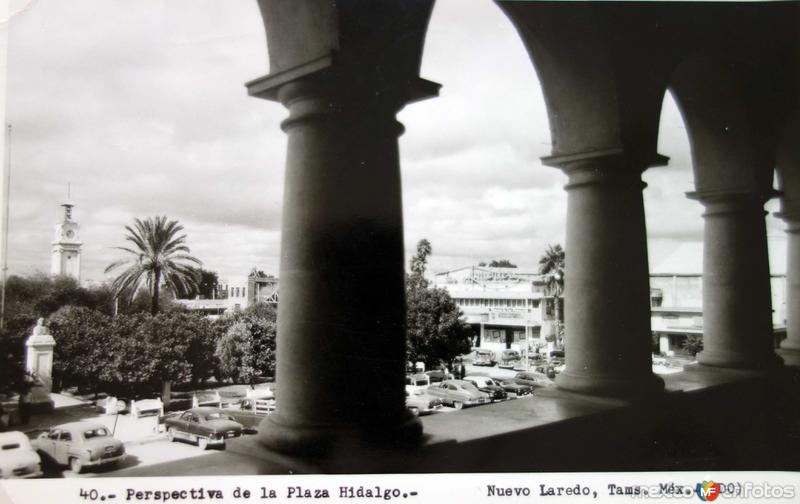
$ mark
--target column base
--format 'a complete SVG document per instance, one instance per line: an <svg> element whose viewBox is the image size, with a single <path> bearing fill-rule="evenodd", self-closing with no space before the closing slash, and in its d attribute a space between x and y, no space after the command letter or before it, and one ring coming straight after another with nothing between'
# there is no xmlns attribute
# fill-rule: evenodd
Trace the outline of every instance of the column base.
<svg viewBox="0 0 800 504"><path fill-rule="evenodd" d="M770 352L766 354L760 355L747 354L739 352L725 351L712 351L704 350L696 355L699 366L700 365L712 367L717 367L752 370L762 370L767 371L779 367L783 364L783 360L775 352Z"/></svg>
<svg viewBox="0 0 800 504"><path fill-rule="evenodd" d="M338 456L346 456L354 451L372 449L383 446L394 448L414 446L421 442L423 429L420 420L405 410L403 415L395 425L384 424L372 426L358 425L322 425L318 426L292 425L281 418L279 412L264 419L259 426L259 442L267 448L280 453L302 455L325 458L334 458Z"/></svg>
<svg viewBox="0 0 800 504"><path fill-rule="evenodd" d="M646 400L663 393L664 389L664 381L658 376L652 373L639 377L600 377L574 374L566 370L555 378L557 390L594 397L600 397L630 401L639 401Z"/></svg>
<svg viewBox="0 0 800 504"><path fill-rule="evenodd" d="M780 358L782 358L785 366L791 366L800 367L800 348L796 349L791 347L787 348L781 347L776 352Z"/></svg>

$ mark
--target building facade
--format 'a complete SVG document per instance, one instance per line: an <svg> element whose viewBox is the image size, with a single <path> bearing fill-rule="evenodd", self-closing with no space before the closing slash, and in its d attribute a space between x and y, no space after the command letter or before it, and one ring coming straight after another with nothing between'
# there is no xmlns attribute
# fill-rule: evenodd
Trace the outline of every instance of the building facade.
<svg viewBox="0 0 800 504"><path fill-rule="evenodd" d="M433 286L446 289L463 313L466 321L473 329L473 346L499 352L506 349L533 352L538 348L552 347L554 343L554 312L551 298L546 296L546 278L537 273L511 268L471 266L437 273L433 277Z"/></svg>
<svg viewBox="0 0 800 504"><path fill-rule="evenodd" d="M225 314L234 313L245 309L259 302L278 306L278 278L255 270L245 277L234 277L228 280L220 280L218 284L214 299L175 300L189 310L201 313L212 318L216 318Z"/></svg>

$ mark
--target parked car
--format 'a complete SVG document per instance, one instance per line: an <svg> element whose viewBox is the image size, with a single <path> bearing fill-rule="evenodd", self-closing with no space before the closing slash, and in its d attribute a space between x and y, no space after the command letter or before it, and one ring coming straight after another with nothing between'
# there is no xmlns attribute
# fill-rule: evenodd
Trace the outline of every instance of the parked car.
<svg viewBox="0 0 800 504"><path fill-rule="evenodd" d="M122 442L111 436L107 427L99 423L84 421L79 421L54 426L34 440L32 444L41 453L45 454L47 459L61 465L68 465L73 472L80 473L85 469L110 464L115 464L125 458L125 449Z"/></svg>
<svg viewBox="0 0 800 504"><path fill-rule="evenodd" d="M513 379L506 379L502 381L501 380L500 384L508 394L513 394L517 397L522 397L531 395L533 392L533 388L529 385L522 384L518 383Z"/></svg>
<svg viewBox="0 0 800 504"><path fill-rule="evenodd" d="M546 375L550 380L554 379L557 374L553 365L549 364L540 364L535 367L533 371Z"/></svg>
<svg viewBox="0 0 800 504"><path fill-rule="evenodd" d="M4 479L19 478L34 478L42 475L41 460L39 456L32 446L26 435L21 432L15 431L0 433L0 478Z"/></svg>
<svg viewBox="0 0 800 504"><path fill-rule="evenodd" d="M164 417L163 423L165 424L170 441L182 439L197 443L198 447L204 450L211 445L219 445L224 447L227 439L242 436L243 426L224 410L210 407L197 407L173 416Z"/></svg>
<svg viewBox="0 0 800 504"><path fill-rule="evenodd" d="M469 375L463 379L470 382L474 385L482 392L487 393L492 401L500 401L508 398L508 394L505 389L491 378L485 376Z"/></svg>
<svg viewBox="0 0 800 504"><path fill-rule="evenodd" d="M452 380L447 380L431 385L427 390L433 395L440 398L444 404L460 409L465 406L484 404L491 402L489 395L479 390L470 382L463 380Z"/></svg>
<svg viewBox="0 0 800 504"><path fill-rule="evenodd" d="M555 383L544 374L535 372L520 372L515 375L514 380L517 384L528 385L534 388L548 387Z"/></svg>
<svg viewBox="0 0 800 504"><path fill-rule="evenodd" d="M520 353L516 350L506 349L501 352L499 368L510 369L516 366L520 362L522 358Z"/></svg>
<svg viewBox="0 0 800 504"><path fill-rule="evenodd" d="M475 349L475 356L472 362L473 365L480 366L495 366L497 362L495 360L495 353L492 351L484 349Z"/></svg>
<svg viewBox="0 0 800 504"><path fill-rule="evenodd" d="M428 376L431 383L435 383L445 381L443 380L453 379L453 375L449 373L446 373L442 370L433 370L423 373Z"/></svg>
<svg viewBox="0 0 800 504"><path fill-rule="evenodd" d="M244 432L257 432L259 425L264 418L272 414L275 409L275 400L268 398L246 397L236 405L224 410L235 421L242 425Z"/></svg>
<svg viewBox="0 0 800 504"><path fill-rule="evenodd" d="M427 374L421 373L410 375L406 375L406 391L409 392L416 390L420 388L426 388L432 383L430 378Z"/></svg>
<svg viewBox="0 0 800 504"><path fill-rule="evenodd" d="M442 400L429 393L427 389L417 389L410 391L406 390L406 406L409 411L416 416L432 413L442 408Z"/></svg>

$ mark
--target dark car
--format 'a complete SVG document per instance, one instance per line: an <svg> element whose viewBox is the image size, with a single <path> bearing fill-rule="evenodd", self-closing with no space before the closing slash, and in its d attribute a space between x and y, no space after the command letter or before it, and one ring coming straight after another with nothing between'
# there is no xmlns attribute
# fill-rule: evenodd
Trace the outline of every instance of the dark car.
<svg viewBox="0 0 800 504"><path fill-rule="evenodd" d="M510 349L506 349L501 352L500 357L500 363L498 367L506 369L510 369L514 367L520 363L522 359L521 355L519 351Z"/></svg>
<svg viewBox="0 0 800 504"><path fill-rule="evenodd" d="M464 380L471 382L482 392L487 393L492 401L499 401L508 399L508 394L503 387L493 380L493 379L486 376L471 375L465 377Z"/></svg>
<svg viewBox="0 0 800 504"><path fill-rule="evenodd" d="M516 397L522 397L531 395L533 393L533 389L530 385L526 385L518 383L513 379L506 379L499 383L507 393L516 395Z"/></svg>
<svg viewBox="0 0 800 504"><path fill-rule="evenodd" d="M453 379L453 375L449 373L446 373L442 370L432 370L424 373L429 377L431 383L436 383L444 381L444 380Z"/></svg>
<svg viewBox="0 0 800 504"><path fill-rule="evenodd" d="M168 435L171 441L182 439L197 443L200 448L204 450L211 445L219 445L224 447L227 439L242 436L243 426L234 420L232 416L219 408L205 407L200 407L188 410L180 414L164 418L163 422L166 426Z"/></svg>

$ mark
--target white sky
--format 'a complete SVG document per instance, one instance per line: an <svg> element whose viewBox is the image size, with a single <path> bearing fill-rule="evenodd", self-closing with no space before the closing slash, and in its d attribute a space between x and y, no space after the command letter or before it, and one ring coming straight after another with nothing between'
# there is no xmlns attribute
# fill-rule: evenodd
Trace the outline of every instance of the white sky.
<svg viewBox="0 0 800 504"><path fill-rule="evenodd" d="M192 252L223 278L245 275L253 266L278 274L280 219L286 139L278 124L287 114L280 104L248 97L243 83L267 73L268 63L263 26L255 0L12 0L12 11L22 10L10 20L6 121L13 125L9 273L49 271L50 244L69 180L83 242L83 278L101 280L104 267L118 256L111 248L123 243L123 227L137 217L165 215L184 224ZM437 270L502 258L533 269L547 243L564 242L566 211L565 177L558 170L542 166L538 158L550 154L550 135L538 78L512 25L490 0L438 0L428 32L421 76L443 84L440 97L408 106L398 117L407 127L401 145L406 250L409 258L418 239L429 238L433 247L430 269ZM647 171L645 197L652 266L658 263L683 242L702 240L701 205L684 197L692 188L688 140L672 98L666 97L658 151L671 158L670 166ZM769 232L779 248L785 246L782 223L769 216ZM785 271L785 265L773 263L773 270Z"/></svg>

